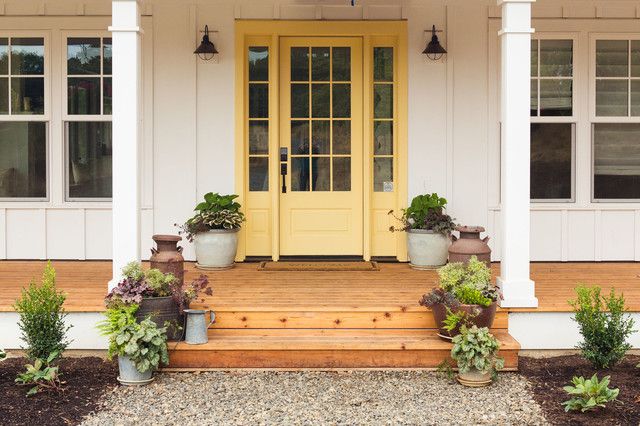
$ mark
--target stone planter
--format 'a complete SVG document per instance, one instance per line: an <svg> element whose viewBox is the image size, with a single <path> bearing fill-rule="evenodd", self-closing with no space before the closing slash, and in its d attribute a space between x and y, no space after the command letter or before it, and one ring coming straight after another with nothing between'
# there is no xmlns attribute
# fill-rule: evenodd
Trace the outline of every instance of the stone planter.
<svg viewBox="0 0 640 426"><path fill-rule="evenodd" d="M139 372L129 357L123 356L118 356L119 376L117 379L122 385L129 386L139 386L148 384L153 381L153 371L149 370L143 373Z"/></svg>
<svg viewBox="0 0 640 426"><path fill-rule="evenodd" d="M240 228L228 230L222 229L211 230L207 232L199 233L194 237L196 256L197 261L196 266L201 269L210 270L228 269L234 266L238 242L238 233Z"/></svg>
<svg viewBox="0 0 640 426"><path fill-rule="evenodd" d="M456 312L462 311L466 312L469 316L471 323L480 328L484 327L491 328L494 321L498 303L494 301L489 307L485 307L478 305L469 305L463 304L457 309L451 311ZM434 319L439 330L438 334L443 340L450 341L457 335L460 334L459 327L450 332L444 329L443 325L447 315L447 310L444 304L439 303L431 307L434 317Z"/></svg>
<svg viewBox="0 0 640 426"><path fill-rule="evenodd" d="M451 243L450 237L441 233L428 230L412 229L407 231L407 245L410 264L412 268L421 270L437 268L446 264L448 256L448 249Z"/></svg>
<svg viewBox="0 0 640 426"><path fill-rule="evenodd" d="M167 329L167 339L171 341L177 341L184 340L184 330L185 324L184 315L181 315L177 303L169 296L167 297L153 297L143 298L135 315L137 320L141 321L148 316L159 327L164 327L167 320L170 324Z"/></svg>
<svg viewBox="0 0 640 426"><path fill-rule="evenodd" d="M491 372L483 373L474 368L464 373L460 372L457 377L458 382L465 386L472 387L484 387L490 385L492 382Z"/></svg>

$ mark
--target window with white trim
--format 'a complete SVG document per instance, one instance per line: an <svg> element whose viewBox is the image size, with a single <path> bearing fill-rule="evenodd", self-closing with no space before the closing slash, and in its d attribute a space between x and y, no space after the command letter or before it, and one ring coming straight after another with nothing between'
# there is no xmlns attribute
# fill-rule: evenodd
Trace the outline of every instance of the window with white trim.
<svg viewBox="0 0 640 426"><path fill-rule="evenodd" d="M112 125L111 121L112 107L112 63L111 59L112 43L111 38L103 37L68 37L66 45L67 58L66 75L67 97L67 106L64 126L66 150L66 198L71 201L82 200L101 200L110 199L112 195Z"/></svg>
<svg viewBox="0 0 640 426"><path fill-rule="evenodd" d="M595 108L592 121L593 165L593 201L640 201L640 40L615 38L615 39L595 39L595 52L593 56L595 61Z"/></svg>
<svg viewBox="0 0 640 426"><path fill-rule="evenodd" d="M0 37L0 199L11 200L43 200L47 198L47 147L48 119L45 113L45 77L46 73L45 52L45 39L41 37L22 37Z"/></svg>
<svg viewBox="0 0 640 426"><path fill-rule="evenodd" d="M574 104L573 39L532 39L531 46L531 171L530 191L532 200L544 202L557 201L572 201L574 197L574 163L575 141Z"/></svg>

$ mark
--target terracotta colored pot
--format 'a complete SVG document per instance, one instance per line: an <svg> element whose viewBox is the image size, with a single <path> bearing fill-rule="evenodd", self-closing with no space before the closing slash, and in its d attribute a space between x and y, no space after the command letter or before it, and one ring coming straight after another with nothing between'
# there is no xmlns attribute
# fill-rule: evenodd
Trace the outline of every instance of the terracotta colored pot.
<svg viewBox="0 0 640 426"><path fill-rule="evenodd" d="M452 309L453 313L462 311L466 312L470 317L470 322L480 328L485 327L490 328L493 324L497 308L497 302L493 302L489 307L485 307L478 305L468 305L464 304L460 305L458 309ZM460 334L459 327L450 332L444 329L444 321L447 316L447 310L445 305L440 303L431 307L436 324L439 330L439 336L443 339L449 341L458 334Z"/></svg>
<svg viewBox="0 0 640 426"><path fill-rule="evenodd" d="M144 298L140 304L135 316L139 322L148 316L159 327L164 327L167 320L171 323L167 330L167 336L168 340L183 340L184 334L183 330L185 326L184 315L181 315L177 303L170 297L152 297ZM181 329L177 327L178 325Z"/></svg>
<svg viewBox="0 0 640 426"><path fill-rule="evenodd" d="M453 237L453 244L448 248L449 256L449 262L455 262L468 263L472 256L477 256L478 260L485 262L489 266L491 262L491 249L488 245L489 238L488 236L480 240L480 233L485 231L484 227L476 226L460 226L455 229L460 232L460 238Z"/></svg>
<svg viewBox="0 0 640 426"><path fill-rule="evenodd" d="M469 371L464 373L460 372L457 377L458 382L465 386L472 387L484 387L490 385L492 382L491 372L483 373L478 370L472 367Z"/></svg>
<svg viewBox="0 0 640 426"><path fill-rule="evenodd" d="M153 238L157 248L151 248L150 267L157 269L166 274L171 273L177 278L182 286L184 283L184 259L182 255L182 247L178 247L177 243L183 239L179 236L175 235L154 235Z"/></svg>

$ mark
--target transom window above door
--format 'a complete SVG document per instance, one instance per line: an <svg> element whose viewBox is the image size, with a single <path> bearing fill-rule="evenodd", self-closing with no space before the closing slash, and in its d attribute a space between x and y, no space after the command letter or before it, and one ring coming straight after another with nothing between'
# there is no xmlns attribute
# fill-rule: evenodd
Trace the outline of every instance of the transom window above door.
<svg viewBox="0 0 640 426"><path fill-rule="evenodd" d="M351 47L313 47L291 47L290 91L291 89L291 191L351 191Z"/></svg>

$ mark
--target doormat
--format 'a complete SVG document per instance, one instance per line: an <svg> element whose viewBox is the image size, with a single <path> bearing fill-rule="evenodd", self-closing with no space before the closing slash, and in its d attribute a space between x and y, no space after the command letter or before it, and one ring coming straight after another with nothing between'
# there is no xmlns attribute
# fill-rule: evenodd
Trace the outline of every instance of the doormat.
<svg viewBox="0 0 640 426"><path fill-rule="evenodd" d="M373 261L367 262L294 262L290 261L278 262L264 261L259 264L258 271L318 271L322 272L339 271L379 271L380 269L377 262Z"/></svg>

